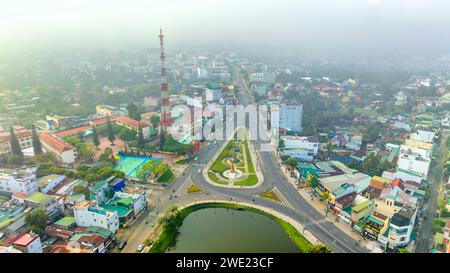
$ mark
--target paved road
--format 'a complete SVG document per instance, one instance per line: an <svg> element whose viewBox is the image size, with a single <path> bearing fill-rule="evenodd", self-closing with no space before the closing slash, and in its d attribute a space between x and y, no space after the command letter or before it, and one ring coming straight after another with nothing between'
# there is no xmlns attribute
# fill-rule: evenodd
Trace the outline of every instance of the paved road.
<svg viewBox="0 0 450 273"><path fill-rule="evenodd" d="M449 135L449 132L443 132L440 145L436 164L433 168L429 176L430 177L429 182L431 183L430 188L430 195L425 206L424 214L425 218L423 220L417 240L418 241L415 252L420 253L430 253L431 251L433 239L433 230L435 214L438 208L437 203L439 192L440 186L442 185L443 177L443 167L447 158L447 153L446 140Z"/></svg>
<svg viewBox="0 0 450 273"><path fill-rule="evenodd" d="M202 200L232 200L245 203L255 203L283 214L297 221L302 224L318 239L327 245L336 252L346 253L365 252L369 250L363 246L358 245L356 240L346 234L326 219L307 202L285 178L280 172L278 168L278 163L271 152L258 152L258 158L264 177L264 182L260 187L253 189L232 189L214 186L208 183L201 174L197 174L197 169L205 165L207 161L211 159L223 143L219 140L218 145L207 146L199 152L199 162L192 165L187 168L184 175L175 179L168 189L161 193L154 210L142 218L148 220L149 224L145 224L145 220L141 220L136 223L136 227L132 228L124 237L129 241L123 252L135 252L137 246L143 242L148 234L150 224L156 220L157 216L157 212L161 213L171 205L176 204L180 205ZM275 186L291 206L289 207L268 199L257 197L258 194L271 190ZM240 104L246 105L252 101L248 89L240 83L238 83ZM204 193L200 194L186 194L186 188L192 182L203 188ZM171 200L167 197L175 192L178 197ZM254 145L258 146L257 140Z"/></svg>

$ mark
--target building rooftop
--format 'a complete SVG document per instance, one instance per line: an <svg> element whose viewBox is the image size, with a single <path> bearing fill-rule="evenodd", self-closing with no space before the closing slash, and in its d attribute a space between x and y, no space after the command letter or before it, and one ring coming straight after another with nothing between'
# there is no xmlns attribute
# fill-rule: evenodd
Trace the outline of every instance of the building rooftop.
<svg viewBox="0 0 450 273"><path fill-rule="evenodd" d="M54 223L57 225L60 226L67 228L75 224L75 218L70 216L67 216L61 219Z"/></svg>
<svg viewBox="0 0 450 273"><path fill-rule="evenodd" d="M25 247L27 246L37 238L39 237L38 235L29 233L24 233L20 235L13 240L12 243L16 245Z"/></svg>
<svg viewBox="0 0 450 273"><path fill-rule="evenodd" d="M150 127L150 125L148 122L144 121L139 121L129 118L131 117L125 116L120 116L115 119L117 123L118 122L127 125L136 129L140 127L144 128L146 127Z"/></svg>
<svg viewBox="0 0 450 273"><path fill-rule="evenodd" d="M413 147L428 150L432 150L433 144L410 139L406 139L404 143L404 145Z"/></svg>
<svg viewBox="0 0 450 273"><path fill-rule="evenodd" d="M370 176L367 175L362 173L355 173L353 174L344 174L326 177L324 178L320 178L321 183L331 191L333 191L340 186L345 183L352 185L353 185Z"/></svg>
<svg viewBox="0 0 450 273"><path fill-rule="evenodd" d="M391 220L391 224L392 224L399 227L406 226L408 226L410 223L411 218L414 216L414 212L413 212L409 210L400 210L399 212L395 213Z"/></svg>
<svg viewBox="0 0 450 273"><path fill-rule="evenodd" d="M41 189L42 188L46 186L54 180L63 176L63 175L54 174L50 174L50 175L45 176L38 179L38 185Z"/></svg>
<svg viewBox="0 0 450 273"><path fill-rule="evenodd" d="M70 144L65 142L54 135L49 133L41 133L40 136L40 140L46 144L51 147L56 151L60 153L62 153L62 152L74 149L74 147Z"/></svg>
<svg viewBox="0 0 450 273"><path fill-rule="evenodd" d="M369 206L373 202L369 200L365 201L364 201L352 207L352 211L358 212L364 209Z"/></svg>
<svg viewBox="0 0 450 273"><path fill-rule="evenodd" d="M26 198L26 200L33 201L31 202L38 203L44 205L54 200L55 198L56 197L43 193L39 192L35 192Z"/></svg>

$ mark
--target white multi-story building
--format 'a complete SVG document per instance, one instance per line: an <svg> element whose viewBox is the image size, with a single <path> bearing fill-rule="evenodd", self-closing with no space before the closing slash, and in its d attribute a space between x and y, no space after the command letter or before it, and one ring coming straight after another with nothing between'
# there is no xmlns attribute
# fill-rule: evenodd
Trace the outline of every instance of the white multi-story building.
<svg viewBox="0 0 450 273"><path fill-rule="evenodd" d="M249 77L249 81L252 82L261 82L270 84L274 84L275 82L275 78L276 76L274 72L266 71L262 71L264 72L254 72L250 73Z"/></svg>
<svg viewBox="0 0 450 273"><path fill-rule="evenodd" d="M268 88L266 84L262 84L258 83L256 84L252 84L251 87L252 92L254 92L258 95L261 96L265 96L267 94Z"/></svg>
<svg viewBox="0 0 450 273"><path fill-rule="evenodd" d="M97 206L95 202L86 202L88 201L77 204L74 208L74 215L76 223L79 226L85 227L94 226L105 228L109 230L114 233L118 230L119 226L119 218L117 212L108 211L104 209Z"/></svg>
<svg viewBox="0 0 450 273"><path fill-rule="evenodd" d="M435 133L431 131L419 130L417 130L417 131L413 133L410 135L410 139L417 141L428 143L434 143Z"/></svg>
<svg viewBox="0 0 450 273"><path fill-rule="evenodd" d="M431 143L427 143L415 140L410 139L406 139L404 143L400 147L400 153L411 153L420 155L423 158L431 158L432 154L433 144Z"/></svg>
<svg viewBox="0 0 450 273"><path fill-rule="evenodd" d="M36 180L35 169L31 168L24 169L15 169L17 170L9 169L0 169L0 192L6 192L11 193L22 192L26 194L32 194L38 190L38 186Z"/></svg>
<svg viewBox="0 0 450 273"><path fill-rule="evenodd" d="M223 94L222 90L220 89L216 89L212 90L207 88L205 88L205 95L206 101L210 102L213 101L219 101Z"/></svg>
<svg viewBox="0 0 450 273"><path fill-rule="evenodd" d="M40 178L38 181L38 187L40 191L40 192L47 193L50 191L66 179L66 176L64 175L51 174Z"/></svg>
<svg viewBox="0 0 450 273"><path fill-rule="evenodd" d="M400 155L397 163L398 169L412 171L419 173L426 179L427 175L428 175L430 163L430 159L421 157L420 155L412 153L402 153Z"/></svg>
<svg viewBox="0 0 450 273"><path fill-rule="evenodd" d="M281 105L279 111L279 128L283 128L292 131L297 132L301 132L302 130L302 121L303 109L303 105Z"/></svg>
<svg viewBox="0 0 450 273"><path fill-rule="evenodd" d="M389 227L388 239L390 248L399 247L403 247L409 244L411 240L411 236L414 226L417 213L417 209L405 209L405 208L394 214L390 222Z"/></svg>
<svg viewBox="0 0 450 273"><path fill-rule="evenodd" d="M208 79L208 70L204 67L198 67L197 70L197 77L199 80L203 80Z"/></svg>
<svg viewBox="0 0 450 273"><path fill-rule="evenodd" d="M289 136L284 136L280 138L284 141L284 146L283 153L295 158L307 161L311 161L317 155L319 148L319 142L316 137L311 137Z"/></svg>

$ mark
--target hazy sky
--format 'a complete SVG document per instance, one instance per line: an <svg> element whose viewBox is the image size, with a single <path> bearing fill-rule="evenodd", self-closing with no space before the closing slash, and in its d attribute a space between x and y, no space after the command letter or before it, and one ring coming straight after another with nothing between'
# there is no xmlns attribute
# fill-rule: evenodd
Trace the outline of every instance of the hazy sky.
<svg viewBox="0 0 450 273"><path fill-rule="evenodd" d="M236 47L252 47L257 49L276 48L294 52L305 50L346 55L355 52L385 54L400 53L418 55L449 53L450 49L450 1L445 0L248 0L68 0L0 0L0 44L16 47L58 45L112 47L132 45L137 46L157 46L157 35L160 24L165 29L168 46L179 47L185 44L199 46L230 45Z"/></svg>

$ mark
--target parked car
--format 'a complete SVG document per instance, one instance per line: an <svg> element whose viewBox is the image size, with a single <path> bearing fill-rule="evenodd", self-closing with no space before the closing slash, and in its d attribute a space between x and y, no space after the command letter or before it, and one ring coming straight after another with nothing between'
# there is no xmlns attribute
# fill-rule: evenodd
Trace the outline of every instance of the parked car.
<svg viewBox="0 0 450 273"><path fill-rule="evenodd" d="M140 244L137 249L140 253L143 249L144 249L145 245L141 244Z"/></svg>
<svg viewBox="0 0 450 273"><path fill-rule="evenodd" d="M127 242L128 241L123 241L118 244L118 249L122 249L126 246Z"/></svg>

